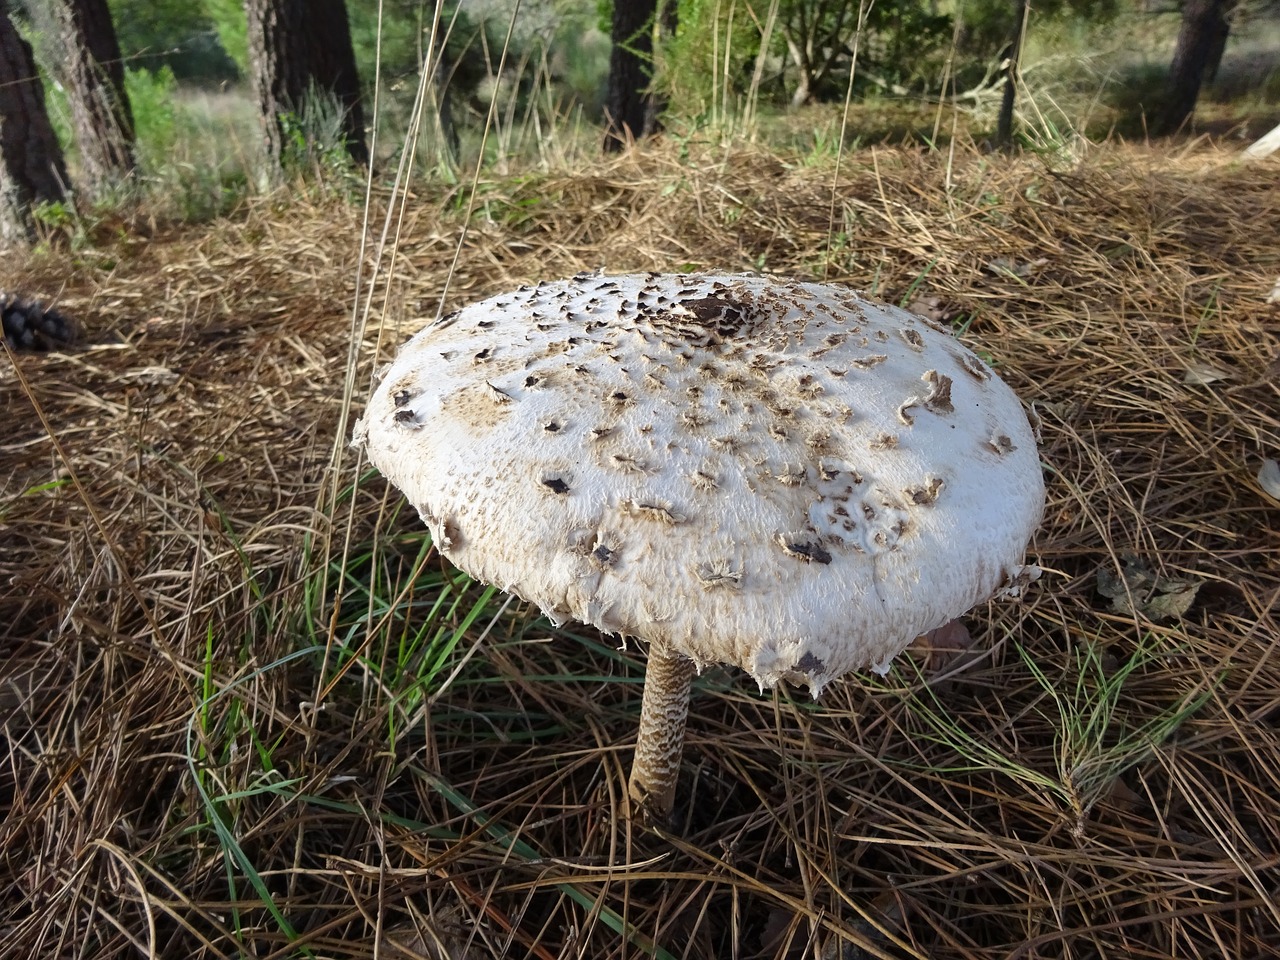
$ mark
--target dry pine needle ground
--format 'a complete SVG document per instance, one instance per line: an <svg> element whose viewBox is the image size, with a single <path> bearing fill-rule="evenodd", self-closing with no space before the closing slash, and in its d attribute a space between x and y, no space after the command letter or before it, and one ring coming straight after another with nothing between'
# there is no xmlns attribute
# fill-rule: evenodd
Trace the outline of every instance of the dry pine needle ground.
<svg viewBox="0 0 1280 960"><path fill-rule="evenodd" d="M7 957L1162 957L1265 957L1280 951L1280 508L1255 479L1263 459L1280 456L1280 308L1265 301L1280 271L1278 167L1238 165L1207 149L1175 157L1114 147L1063 173L1037 161L882 150L813 169L752 152L680 161L662 150L585 172L482 183L465 237L466 191L420 186L394 224L396 267L369 285L386 198L379 200L362 271L360 206L341 199L262 199L229 221L31 257L10 267L7 283L80 317L84 343L67 353L6 358L0 372L5 428L0 438L0 805L0 955ZM695 693L680 832L668 837L630 833L620 811L643 670L608 639L547 623L445 570L400 502L343 447L343 384L350 361L357 409L375 360L431 315L516 283L593 270L751 269L848 282L952 322L1041 415L1050 504L1034 549L1047 574L1026 603L979 608L968 617L969 647L913 651L884 679L849 677L817 704L782 693L761 696L740 676L709 670ZM372 307L369 325L351 323L358 274Z"/></svg>

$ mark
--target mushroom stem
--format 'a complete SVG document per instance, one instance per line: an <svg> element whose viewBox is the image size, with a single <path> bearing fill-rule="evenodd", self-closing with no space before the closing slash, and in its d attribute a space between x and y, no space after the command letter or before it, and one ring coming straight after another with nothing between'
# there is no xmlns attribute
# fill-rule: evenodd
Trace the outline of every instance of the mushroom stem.
<svg viewBox="0 0 1280 960"><path fill-rule="evenodd" d="M657 823L666 822L672 810L680 765L692 682L696 672L693 661L681 655L670 653L654 644L649 653L644 686L639 730L629 786L630 799L641 819Z"/></svg>

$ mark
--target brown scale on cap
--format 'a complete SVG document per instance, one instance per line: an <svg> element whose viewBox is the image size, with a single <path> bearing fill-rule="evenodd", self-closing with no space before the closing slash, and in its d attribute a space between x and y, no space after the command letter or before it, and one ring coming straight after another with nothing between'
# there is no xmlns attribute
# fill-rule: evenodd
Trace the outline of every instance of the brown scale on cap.
<svg viewBox="0 0 1280 960"><path fill-rule="evenodd" d="M952 378L933 370L928 370L922 375L922 379L929 385L930 389L923 402L924 408L938 414L948 414L954 412L951 398Z"/></svg>
<svg viewBox="0 0 1280 960"><path fill-rule="evenodd" d="M945 483L941 478L932 477L924 485L908 488L905 493L909 501L914 504L931 504L937 501L939 494Z"/></svg>
<svg viewBox="0 0 1280 960"><path fill-rule="evenodd" d="M570 493L570 487L566 480L558 476L549 476L542 479L542 484L553 493L559 495L564 495Z"/></svg>
<svg viewBox="0 0 1280 960"><path fill-rule="evenodd" d="M1010 437L1004 434L997 432L992 435L986 442L988 447L994 452L1002 456L1014 452L1017 448L1013 443Z"/></svg>
<svg viewBox="0 0 1280 960"><path fill-rule="evenodd" d="M967 352L956 350L952 354L962 369L980 382L986 382L992 375L990 369L977 357Z"/></svg>
<svg viewBox="0 0 1280 960"><path fill-rule="evenodd" d="M924 340L920 333L916 330L909 328L901 328L898 332L899 336L913 349L919 351L923 351L925 347Z"/></svg>
<svg viewBox="0 0 1280 960"><path fill-rule="evenodd" d="M700 584L706 589L727 588L738 589L741 585L744 574L743 570L727 558L723 558L699 564L695 570L695 575Z"/></svg>
<svg viewBox="0 0 1280 960"><path fill-rule="evenodd" d="M633 797L659 815L671 807L691 671L687 664L736 663L765 685L792 679L819 689L848 670L882 666L911 640L1001 590L1016 591L1026 578L1021 556L1044 501L1034 439L1017 399L980 359L934 325L841 288L752 276L647 275L548 281L464 309L419 334L402 350L356 429L372 460L418 507L443 553L479 579L506 586L559 620L572 618L649 641L651 667L632 783Z"/></svg>

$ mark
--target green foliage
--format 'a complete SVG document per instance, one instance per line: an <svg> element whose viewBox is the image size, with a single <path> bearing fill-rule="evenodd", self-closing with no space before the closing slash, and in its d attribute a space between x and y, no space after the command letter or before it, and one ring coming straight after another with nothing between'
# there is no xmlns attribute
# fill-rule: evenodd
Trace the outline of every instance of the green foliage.
<svg viewBox="0 0 1280 960"><path fill-rule="evenodd" d="M63 201L46 201L38 204L32 208L32 218L37 225L50 230L70 233L78 227L79 222L75 209L70 203Z"/></svg>
<svg viewBox="0 0 1280 960"><path fill-rule="evenodd" d="M126 67L125 82L135 124L138 177L128 196L150 195L166 213L196 223L226 213L249 192L249 180L241 160L249 152L236 149L257 133L252 107L245 102L241 111L227 111L228 102L241 103L228 94L202 95L181 86L170 68L163 66L156 70ZM75 178L78 151L71 125L66 90L59 84L46 84L48 112ZM71 206L57 203L37 212L37 222L51 232L67 234L74 249L92 232ZM104 205L127 200L123 194ZM92 218L95 211L81 211L80 215ZM215 107L208 102L211 97L218 101Z"/></svg>
<svg viewBox="0 0 1280 960"><path fill-rule="evenodd" d="M415 94L418 80L431 43L435 5L424 0L348 0L349 20L358 72L366 89L371 89L375 79L375 69L379 69L388 112L405 114ZM444 48L437 54L441 77L445 80L454 101L472 99L478 86L487 76L496 73L505 35L505 24L496 21L476 20L449 3L443 8L439 26L435 30L435 44ZM517 44L507 53L510 64L518 61L525 50ZM380 1L382 5L381 26L378 17Z"/></svg>
<svg viewBox="0 0 1280 960"><path fill-rule="evenodd" d="M962 84L975 83L990 69L1010 42L1016 15L1015 5L1009 0L960 0L957 8L962 27L957 50L957 74ZM1028 30L1038 30L1049 24L1059 24L1071 20L1099 24L1112 21L1121 11L1120 0L1045 0L1032 5Z"/></svg>
<svg viewBox="0 0 1280 960"><path fill-rule="evenodd" d="M761 95L785 103L801 84L800 58L806 60L810 96L819 101L841 100L847 90L854 46L858 51L853 91L860 96L885 91L896 93L936 91L956 37L957 70L963 85L975 83L992 69L1011 38L1016 6L1009 0L959 0L953 7L930 0L776 0L730 0L680 0L678 34L664 49L665 75L658 80L675 108L686 118L722 108L751 93L750 85L758 79ZM1082 21L1092 23L1108 21L1119 13L1119 0L1048 0L1035 6L1035 24ZM770 29L770 12L777 16Z"/></svg>
<svg viewBox="0 0 1280 960"><path fill-rule="evenodd" d="M248 76L248 57L247 22L243 0L203 0L203 12L214 28L222 48L234 63L242 75Z"/></svg>
<svg viewBox="0 0 1280 960"><path fill-rule="evenodd" d="M358 71L366 87L373 83L379 56L382 79L392 85L407 79L416 80L431 43L435 3L424 0L347 0L349 22ZM446 2L436 33L436 44L444 43L442 59L452 86L469 93L486 74L496 69L508 24L500 18L479 18L464 10L459 10L457 2ZM509 61L517 61L530 45L528 39L517 36L508 55Z"/></svg>
<svg viewBox="0 0 1280 960"><path fill-rule="evenodd" d="M49 82L47 71L44 64L38 60L37 65L44 80L46 110L52 127L65 157L69 163L78 153L71 121L69 97L66 88L60 83Z"/></svg>
<svg viewBox="0 0 1280 960"><path fill-rule="evenodd" d="M815 62L830 58L833 66L814 78L813 96L820 100L838 99L844 95L859 15L859 0L780 0L772 30L768 29L772 0L680 0L677 35L664 51L667 73L659 82L685 117L723 108L749 93L760 63L761 93L783 103L798 83L796 62L789 48L807 49ZM927 0L883 0L867 9L864 35L858 39L858 73L864 90L915 83L938 73L953 33L951 16L933 13Z"/></svg>
<svg viewBox="0 0 1280 960"><path fill-rule="evenodd" d="M154 168L163 164L171 154L178 135L177 110L175 100L177 82L174 72L165 64L154 70L126 68L125 86L133 114L139 160L145 168Z"/></svg>
<svg viewBox="0 0 1280 960"><path fill-rule="evenodd" d="M567 98L583 105L590 117L599 116L603 107L611 47L608 33L597 30L593 21L571 14L560 24L551 46L554 56L552 64L555 75Z"/></svg>
<svg viewBox="0 0 1280 960"><path fill-rule="evenodd" d="M869 33L865 45L860 44L858 71L864 78L861 88L893 86L922 90L936 85L936 79L941 73L954 31L952 15L933 12L937 5L926 0L893 0L887 3L875 3L868 9L866 22ZM838 95L842 95L845 87L842 83L838 88Z"/></svg>
<svg viewBox="0 0 1280 960"><path fill-rule="evenodd" d="M737 97L747 91L761 42L761 30L754 19L750 3L761 4L762 0L679 0L677 33L662 51L665 70L656 80L675 110L685 117L713 114L727 105L735 105Z"/></svg>
<svg viewBox="0 0 1280 960"><path fill-rule="evenodd" d="M170 67L162 66L156 70L126 68L126 89L133 111L136 135L136 150L144 185L164 194L184 220L199 222L226 212L248 192L248 178L242 167L229 155L216 156L211 150L197 161L189 156L199 143L226 145L226 132L209 129L209 121L198 101L183 97L176 77Z"/></svg>
<svg viewBox="0 0 1280 960"><path fill-rule="evenodd" d="M1024 763L1019 750L1011 744L998 744L961 727L925 681L911 703L912 712L922 721L921 738L941 744L957 755L956 770L986 770L1005 775L1041 796L1054 798L1071 817L1074 831L1080 833L1091 809L1123 773L1151 759L1191 716L1210 699L1213 690L1192 690L1174 703L1150 704L1140 691L1144 675L1170 655L1150 637L1145 637L1123 662L1110 662L1099 642L1081 642L1069 650L1063 664L1054 666L1019 644L1016 648L1039 691L1030 709L1055 730L1052 771Z"/></svg>
<svg viewBox="0 0 1280 960"><path fill-rule="evenodd" d="M221 33L209 13L209 8L193 4L188 0L109 0L122 55L131 66L157 69L166 65L179 80L218 82L236 79L239 74L237 62L228 54L221 41ZM214 0L228 5L233 0Z"/></svg>
<svg viewBox="0 0 1280 960"><path fill-rule="evenodd" d="M347 7L353 46L360 75L366 86L373 83L377 63L379 32L381 26L381 69L383 78L390 81L416 75L429 43L435 4L417 0L348 0ZM214 0L214 2L234 2L234 0ZM444 19L447 24L450 15L446 12ZM383 15L379 23L379 7Z"/></svg>
<svg viewBox="0 0 1280 960"><path fill-rule="evenodd" d="M413 145L419 169L431 176L453 177L457 163L470 167L483 147L485 161L500 166L512 157L535 149L542 157L561 148L571 126L600 117L610 47L608 38L597 32L591 11L565 6L520 7L509 45L506 41L511 9L503 10L496 5L471 12L445 7L433 42L430 5L419 8L400 0L387 7L403 13L397 25L384 18L379 127L381 143L398 150ZM358 63L366 89L373 83L373 40L378 36L373 0L357 0L351 4L351 24ZM434 41L436 48L434 81L416 145L405 140L422 71L418 60ZM493 104L497 107L488 136L482 134ZM439 106L439 123L431 114Z"/></svg>
<svg viewBox="0 0 1280 960"><path fill-rule="evenodd" d="M312 85L307 93L300 112L287 112L280 115L282 142L281 165L285 171L305 174L317 173L323 185L341 190L357 190L363 182L347 148L344 107L335 95Z"/></svg>

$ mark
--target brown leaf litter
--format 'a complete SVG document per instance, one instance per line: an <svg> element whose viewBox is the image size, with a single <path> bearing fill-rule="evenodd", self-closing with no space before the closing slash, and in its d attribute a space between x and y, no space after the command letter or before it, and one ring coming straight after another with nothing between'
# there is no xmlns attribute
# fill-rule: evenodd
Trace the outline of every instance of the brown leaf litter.
<svg viewBox="0 0 1280 960"><path fill-rule="evenodd" d="M52 302L84 327L77 349L0 359L5 428L0 438L0 723L0 956L636 957L1253 957L1280 951L1280 656L1280 508L1260 488L1256 466L1280 451L1280 314L1264 298L1280 268L1280 188L1274 163L1239 166L1208 148L1178 154L1109 146L1067 172L1034 160L885 149L845 157L839 172L748 151L677 156L672 146L586 170L483 182L465 233L462 190L420 184L394 228L399 259L368 286L387 197L377 199L363 265L370 322L354 306L363 227L359 206L331 199L264 197L230 219L94 248L37 253L7 265L6 288ZM679 835L632 834L620 814L639 687L615 643L516 611L480 620L457 649L472 656L448 687L418 688L411 625L427 618L442 570L377 477L363 477L339 430L350 351L356 409L379 358L431 316L516 284L603 266L607 270L754 269L875 287L884 298L924 302L983 354L1040 415L1050 502L1034 551L1048 573L1026 602L978 608L965 621L974 649L935 692L956 735L942 739L920 713L925 672L843 680L816 704L711 670L694 693ZM1018 648L1066 690L1082 643L1124 664L1139 648L1161 652L1132 673L1099 735L1103 746L1197 692L1209 699L1143 761L1120 772L1081 824L1034 777L1058 777L1064 731ZM1158 583L1200 583L1194 603L1167 620L1098 596L1094 584L1121 579L1129 556ZM361 590L375 573L398 587L387 607ZM1031 773L1011 778L971 745ZM480 590L459 585L464 612Z"/></svg>

